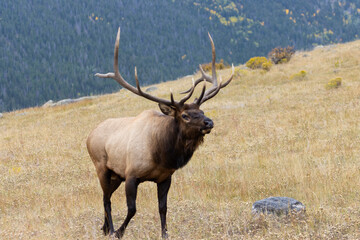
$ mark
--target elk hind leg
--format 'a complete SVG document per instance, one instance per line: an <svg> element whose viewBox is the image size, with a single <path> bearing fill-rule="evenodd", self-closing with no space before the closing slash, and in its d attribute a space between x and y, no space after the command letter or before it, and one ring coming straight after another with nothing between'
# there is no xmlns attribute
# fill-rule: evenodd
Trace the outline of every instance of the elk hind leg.
<svg viewBox="0 0 360 240"><path fill-rule="evenodd" d="M99 174L100 183L103 190L103 201L105 213L105 217L104 224L102 228L104 235L106 235L114 233L114 229L113 224L111 212L111 203L110 199L113 193L119 186L123 180L117 175L112 171L108 169L107 169L101 174Z"/></svg>
<svg viewBox="0 0 360 240"><path fill-rule="evenodd" d="M123 235L128 224L133 216L135 215L136 211L136 204L137 188L139 183L138 179L131 177L130 177L125 180L125 187L126 197L128 212L126 218L121 226L116 232L116 237L120 239Z"/></svg>

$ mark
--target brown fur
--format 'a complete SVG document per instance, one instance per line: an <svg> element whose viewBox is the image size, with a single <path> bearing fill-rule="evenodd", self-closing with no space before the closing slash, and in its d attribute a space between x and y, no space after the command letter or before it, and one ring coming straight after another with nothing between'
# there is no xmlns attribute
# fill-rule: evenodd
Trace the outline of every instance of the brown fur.
<svg viewBox="0 0 360 240"><path fill-rule="evenodd" d="M100 124L92 132L89 136L87 142L87 147L92 160L98 172L101 171L111 170L125 180L129 176L133 176L143 181L150 180L156 182L160 182L172 174L177 169L184 166L190 159L193 153L196 149L203 141L203 135L200 131L201 126L194 125L189 129L181 119L165 115L155 111L145 111L136 117L127 118L109 119Z"/></svg>

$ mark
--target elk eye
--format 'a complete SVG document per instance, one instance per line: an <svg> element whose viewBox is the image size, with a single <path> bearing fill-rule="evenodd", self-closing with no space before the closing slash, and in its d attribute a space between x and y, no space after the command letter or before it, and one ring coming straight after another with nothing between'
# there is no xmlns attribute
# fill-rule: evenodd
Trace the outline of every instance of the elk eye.
<svg viewBox="0 0 360 240"><path fill-rule="evenodd" d="M182 114L182 118L187 121L191 120L190 119L188 115L184 114Z"/></svg>

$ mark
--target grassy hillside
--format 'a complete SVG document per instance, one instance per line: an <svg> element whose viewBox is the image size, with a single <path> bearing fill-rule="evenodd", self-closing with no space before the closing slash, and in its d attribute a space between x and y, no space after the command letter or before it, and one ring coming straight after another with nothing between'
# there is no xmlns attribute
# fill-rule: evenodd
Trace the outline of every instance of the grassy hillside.
<svg viewBox="0 0 360 240"><path fill-rule="evenodd" d="M268 72L244 70L237 67L237 75L231 84L203 106L206 115L214 120L215 128L195 154L189 164L174 174L172 187L169 193L168 224L170 239L360 239L360 146L359 142L360 124L360 71L359 67L360 41L350 43L323 47L310 52L297 52L289 63L275 66ZM103 223L102 192L93 166L88 156L85 143L88 134L98 123L110 117L135 116L145 109L158 108L155 104L122 90L117 93L69 105L50 108L33 108L7 113L0 120L0 239L106 239L99 230ZM158 239L160 235L160 222L157 209L156 184L144 183L139 186L137 206L138 211L125 233L124 239ZM270 219L254 219L251 213L251 206L254 201L271 196L287 196L302 201L307 206L307 218L276 221ZM123 184L114 194L112 200L115 227L119 227L126 214ZM161 84L152 94L163 97L168 96L170 87L177 93L189 86L191 81L190 77ZM324 84L336 77L342 77L342 84L339 88L327 90ZM304 78L290 77L303 70L307 72ZM226 70L219 73L226 77L230 73Z"/></svg>

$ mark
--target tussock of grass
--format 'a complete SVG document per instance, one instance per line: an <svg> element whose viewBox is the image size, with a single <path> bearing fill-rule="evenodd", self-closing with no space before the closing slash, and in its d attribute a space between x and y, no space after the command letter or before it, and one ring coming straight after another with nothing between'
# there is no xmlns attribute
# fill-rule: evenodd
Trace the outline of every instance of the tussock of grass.
<svg viewBox="0 0 360 240"><path fill-rule="evenodd" d="M215 127L188 165L174 174L173 183L169 193L168 226L170 239L360 239L360 160L359 128L360 110L359 95L360 89L359 70L360 40L352 43L327 47L309 52L297 52L287 65L274 65L265 75L257 71L240 71L229 86L221 90L218 96L204 104L203 109L214 121ZM110 117L135 116L145 109L157 109L156 105L124 90L117 93L78 103L51 108L33 108L4 114L0 121L0 239L107 239L100 230L103 220L102 192L93 166L86 151L85 140L92 129L100 122ZM131 222L125 234L125 239L158 239L160 235L160 221L158 215L155 184L145 183L139 186L137 214ZM270 196L287 196L302 201L307 206L307 216L302 219L281 220L269 218L254 218L251 213L251 206L254 201ZM115 227L119 227L126 214L124 190L123 184L114 194L112 200ZM157 85L158 89L151 93L161 97L169 97L169 87L176 93L191 86L191 77ZM327 91L324 87L328 80L341 75L347 83L336 91ZM307 72L307 81L293 81L288 77L303 70ZM225 79L230 73L230 69L218 73Z"/></svg>

